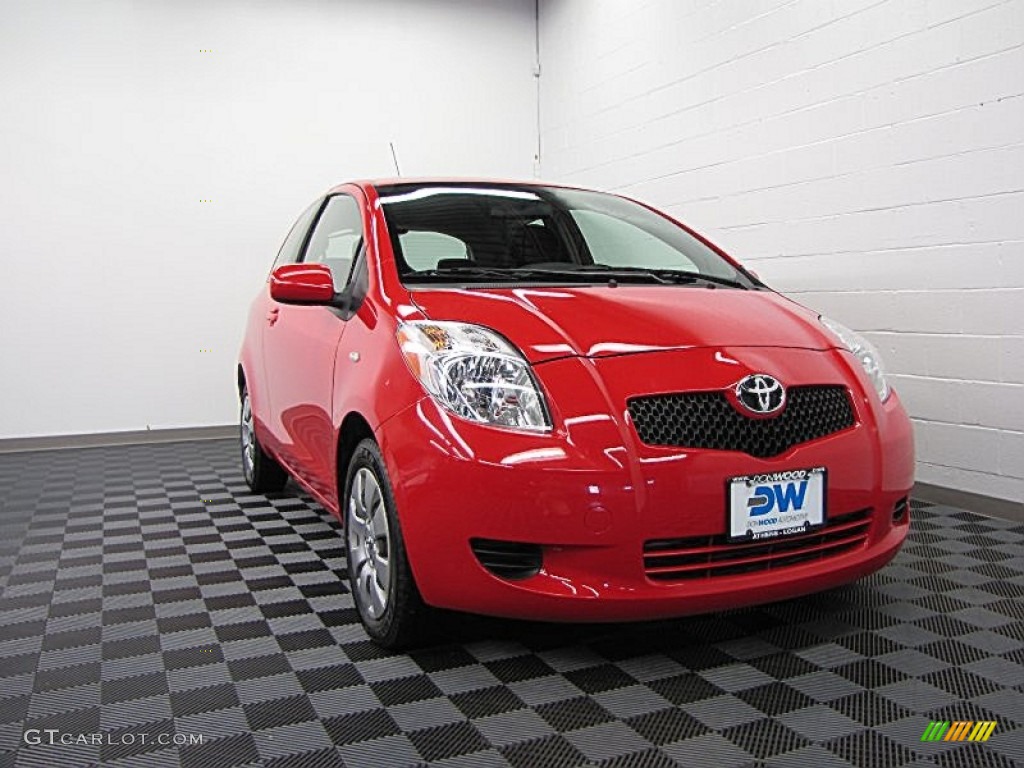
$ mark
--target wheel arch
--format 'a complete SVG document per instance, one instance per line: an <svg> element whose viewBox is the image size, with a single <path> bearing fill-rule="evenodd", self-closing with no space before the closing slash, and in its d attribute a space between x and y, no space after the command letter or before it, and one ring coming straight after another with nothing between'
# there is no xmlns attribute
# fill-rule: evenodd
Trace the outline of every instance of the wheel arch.
<svg viewBox="0 0 1024 768"><path fill-rule="evenodd" d="M348 466L355 449L362 440L368 438L376 440L374 432L367 419L359 411L350 411L344 418L339 429L336 456L338 507L340 512L343 508L342 498L345 492L345 482Z"/></svg>

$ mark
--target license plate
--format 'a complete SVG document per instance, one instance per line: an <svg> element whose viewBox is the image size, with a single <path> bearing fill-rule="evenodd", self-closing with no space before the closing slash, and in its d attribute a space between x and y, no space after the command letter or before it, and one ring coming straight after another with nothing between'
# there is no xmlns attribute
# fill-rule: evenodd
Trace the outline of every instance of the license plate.
<svg viewBox="0 0 1024 768"><path fill-rule="evenodd" d="M826 470L823 466L810 469L791 470L732 478L728 481L729 495L728 528L730 542L761 540L809 532L825 524Z"/></svg>

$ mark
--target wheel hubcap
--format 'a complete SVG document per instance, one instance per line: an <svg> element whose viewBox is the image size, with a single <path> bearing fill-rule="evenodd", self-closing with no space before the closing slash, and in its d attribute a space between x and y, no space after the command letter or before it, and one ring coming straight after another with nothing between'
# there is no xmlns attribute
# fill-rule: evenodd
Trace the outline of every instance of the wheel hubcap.
<svg viewBox="0 0 1024 768"><path fill-rule="evenodd" d="M243 399L241 419L241 443L244 467L247 477L251 477L253 469L255 456L255 436L253 426L253 418L250 401L247 393Z"/></svg>
<svg viewBox="0 0 1024 768"><path fill-rule="evenodd" d="M387 606L391 572L389 526L379 483L371 470L364 467L358 470L353 480L348 501L347 518L347 535L352 577L362 605L371 618L377 619L382 616Z"/></svg>

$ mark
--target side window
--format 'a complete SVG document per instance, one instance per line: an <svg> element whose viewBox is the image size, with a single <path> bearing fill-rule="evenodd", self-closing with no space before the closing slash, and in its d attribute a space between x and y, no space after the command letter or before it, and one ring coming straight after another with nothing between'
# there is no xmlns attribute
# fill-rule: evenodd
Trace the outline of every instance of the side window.
<svg viewBox="0 0 1024 768"><path fill-rule="evenodd" d="M433 231L406 231L399 235L401 250L405 261L411 269L416 271L433 269L437 267L439 261L452 259L466 260L470 258L467 244L456 237Z"/></svg>
<svg viewBox="0 0 1024 768"><path fill-rule="evenodd" d="M690 271L700 271L694 262L683 253L662 240L626 221L594 211L582 210L572 210L572 216L583 235L595 263L612 267L627 267L637 265L638 254L642 254L643 264L653 268L679 269Z"/></svg>
<svg viewBox="0 0 1024 768"><path fill-rule="evenodd" d="M311 224L321 206L323 201L319 199L303 212L293 226L282 245L274 262L272 270L278 266L296 262L303 242Z"/></svg>
<svg viewBox="0 0 1024 768"><path fill-rule="evenodd" d="M313 263L323 263L331 269L336 291L341 292L347 284L353 263L363 241L362 218L358 203L355 199L347 195L336 195L329 199L312 233L302 261Z"/></svg>

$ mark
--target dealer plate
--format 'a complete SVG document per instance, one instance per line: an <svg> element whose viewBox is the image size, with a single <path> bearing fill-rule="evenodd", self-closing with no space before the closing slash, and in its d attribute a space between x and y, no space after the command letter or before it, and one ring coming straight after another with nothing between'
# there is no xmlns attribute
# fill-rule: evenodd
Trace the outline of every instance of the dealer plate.
<svg viewBox="0 0 1024 768"><path fill-rule="evenodd" d="M816 467L731 478L728 482L728 538L733 542L770 539L809 532L824 525L826 512L826 468Z"/></svg>

